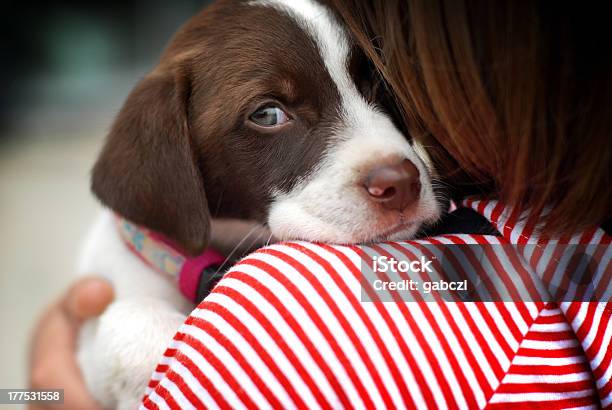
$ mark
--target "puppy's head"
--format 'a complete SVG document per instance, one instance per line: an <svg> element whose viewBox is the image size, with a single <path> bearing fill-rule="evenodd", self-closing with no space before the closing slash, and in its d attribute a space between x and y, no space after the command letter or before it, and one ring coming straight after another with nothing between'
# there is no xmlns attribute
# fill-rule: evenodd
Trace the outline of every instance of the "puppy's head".
<svg viewBox="0 0 612 410"><path fill-rule="evenodd" d="M190 253L197 253L207 245L210 215L254 219L267 223L277 239L300 239L347 243L411 237L422 223L437 218L440 212L432 188L429 163L424 152L404 137L376 101L375 82L364 68L367 64L330 11L312 0L258 0L249 2L220 1L192 19L177 34L156 68L133 89L113 126L92 174L92 189L102 202L128 219L167 235Z"/></svg>

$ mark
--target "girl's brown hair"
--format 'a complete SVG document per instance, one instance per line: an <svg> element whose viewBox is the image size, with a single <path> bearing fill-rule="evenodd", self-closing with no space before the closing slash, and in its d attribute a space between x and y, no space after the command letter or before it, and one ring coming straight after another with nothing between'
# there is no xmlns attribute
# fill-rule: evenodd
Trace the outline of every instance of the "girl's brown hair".
<svg viewBox="0 0 612 410"><path fill-rule="evenodd" d="M551 211L543 217L545 231L560 233L603 222L610 217L611 205L612 69L611 37L606 13L575 4L571 8L559 2L533 2L510 0L331 0L332 4L388 84L402 110L406 126L413 137L428 146L438 166L441 177L458 190L456 194L476 193L497 197L504 201L539 212L549 206Z"/></svg>

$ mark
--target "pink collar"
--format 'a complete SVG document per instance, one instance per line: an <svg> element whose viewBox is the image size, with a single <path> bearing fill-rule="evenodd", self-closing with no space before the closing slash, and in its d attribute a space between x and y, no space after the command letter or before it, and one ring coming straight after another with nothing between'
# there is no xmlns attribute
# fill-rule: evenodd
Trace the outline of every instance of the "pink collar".
<svg viewBox="0 0 612 410"><path fill-rule="evenodd" d="M148 229L134 224L117 215L116 220L119 233L128 248L146 264L158 272L171 277L177 281L179 289L184 296L190 300L197 302L199 288L203 273L207 270L212 271L206 273L214 275L225 260L223 256L210 247L197 257L187 257L179 248L166 238L159 234Z"/></svg>

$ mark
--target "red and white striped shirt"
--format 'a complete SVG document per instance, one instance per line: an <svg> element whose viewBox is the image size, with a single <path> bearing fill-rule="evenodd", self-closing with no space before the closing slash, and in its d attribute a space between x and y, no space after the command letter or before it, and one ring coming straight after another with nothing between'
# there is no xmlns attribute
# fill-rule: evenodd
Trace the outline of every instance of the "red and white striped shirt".
<svg viewBox="0 0 612 410"><path fill-rule="evenodd" d="M389 243L365 246L337 246L299 242L278 244L254 252L232 268L205 300L201 302L178 331L152 377L141 408L149 409L182 408L493 408L612 408L612 330L611 237L598 227L566 238L544 238L535 233L537 218L524 216L496 201L466 201L463 205L475 210L495 225L502 236L451 234L403 243ZM442 249L449 244L476 245L489 250L478 257L465 246L444 254L446 269L476 274L491 295L501 291L512 296L527 288L535 301L495 299L489 302L415 301L363 302L362 262L373 254L413 260L421 255L432 256L431 245ZM597 294L596 302L579 297L574 283L564 283L568 269L578 269L567 251L567 244L592 244L597 262L587 287ZM566 290L557 303L542 295L559 288ZM575 300L567 299L567 292L574 292Z"/></svg>

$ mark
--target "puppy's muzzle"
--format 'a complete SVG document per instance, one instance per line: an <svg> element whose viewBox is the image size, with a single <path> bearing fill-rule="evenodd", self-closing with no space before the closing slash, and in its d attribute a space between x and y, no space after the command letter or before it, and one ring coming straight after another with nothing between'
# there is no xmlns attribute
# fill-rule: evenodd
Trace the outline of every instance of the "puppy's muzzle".
<svg viewBox="0 0 612 410"><path fill-rule="evenodd" d="M401 212L418 201L421 189L420 174L416 166L409 159L405 159L399 163L392 165L384 165L373 168L368 174L365 181L364 186L372 200L376 202L381 203L384 208Z"/></svg>

